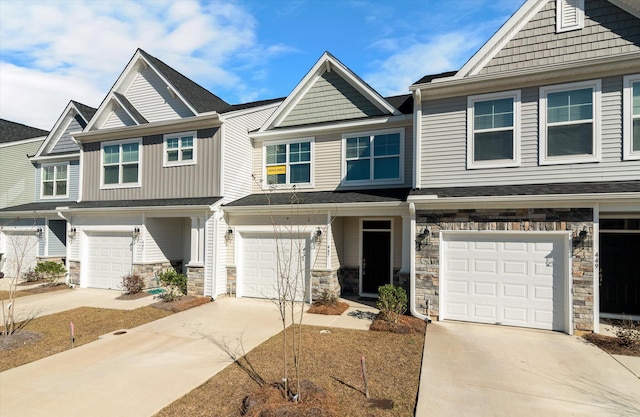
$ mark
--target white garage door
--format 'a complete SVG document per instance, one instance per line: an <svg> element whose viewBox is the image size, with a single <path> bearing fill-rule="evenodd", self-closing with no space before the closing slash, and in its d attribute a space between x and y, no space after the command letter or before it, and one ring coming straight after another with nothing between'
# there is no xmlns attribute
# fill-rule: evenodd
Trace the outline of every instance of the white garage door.
<svg viewBox="0 0 640 417"><path fill-rule="evenodd" d="M443 241L444 247L442 317L447 319L554 330L565 330L566 312L566 295L567 275L564 251L566 237L558 235L505 234L489 233L467 234L445 234Z"/></svg>
<svg viewBox="0 0 640 417"><path fill-rule="evenodd" d="M307 240L303 238L280 238L276 240L274 236L269 234L242 234L243 249L241 259L242 266L238 292L240 296L272 299L279 298L279 284L278 276L288 276L291 283L288 299L292 296L299 301L304 297L308 274L307 255L308 247ZM283 290L282 294L286 293L288 285L282 285Z"/></svg>
<svg viewBox="0 0 640 417"><path fill-rule="evenodd" d="M21 274L35 267L37 261L38 243L38 239L35 235L35 231L4 231L5 251L3 258L2 272L8 277L15 278L18 272L19 265Z"/></svg>
<svg viewBox="0 0 640 417"><path fill-rule="evenodd" d="M130 233L124 234L94 234L88 235L89 243L89 251L87 273L87 286L93 288L116 289L121 289L121 285L122 277L131 272L132 262L132 238Z"/></svg>

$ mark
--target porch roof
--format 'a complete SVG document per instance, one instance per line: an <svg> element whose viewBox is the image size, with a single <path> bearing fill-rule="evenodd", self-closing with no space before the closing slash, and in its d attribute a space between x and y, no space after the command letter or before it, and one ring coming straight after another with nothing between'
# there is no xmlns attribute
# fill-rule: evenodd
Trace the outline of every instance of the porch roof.
<svg viewBox="0 0 640 417"><path fill-rule="evenodd" d="M324 204L374 203L383 203L404 202L409 194L410 188L397 188L395 189L380 189L358 190L303 192L269 192L253 194L234 201L225 205L225 207L270 206L281 206L293 204L305 205Z"/></svg>
<svg viewBox="0 0 640 417"><path fill-rule="evenodd" d="M81 201L83 202L67 201L45 202L36 202L0 209L0 215L7 213L16 213L21 212L26 214L36 212L52 212L60 210L64 211L74 209L98 209L121 208L136 208L159 207L165 208L191 206L211 206L223 198L219 196L211 196L209 197L181 198L161 199L125 200Z"/></svg>

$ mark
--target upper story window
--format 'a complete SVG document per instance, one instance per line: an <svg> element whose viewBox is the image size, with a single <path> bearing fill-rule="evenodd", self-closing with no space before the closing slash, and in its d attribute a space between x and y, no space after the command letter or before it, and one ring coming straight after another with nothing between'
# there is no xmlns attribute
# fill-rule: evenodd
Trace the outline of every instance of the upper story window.
<svg viewBox="0 0 640 417"><path fill-rule="evenodd" d="M600 160L600 98L601 84L600 80L545 87L540 88L540 164L554 164L588 162L596 162Z"/></svg>
<svg viewBox="0 0 640 417"><path fill-rule="evenodd" d="M519 130L520 118L520 90L500 93L468 97L467 116L468 123L467 142L467 167L471 169L516 166L520 164L520 153L519 146L520 134Z"/></svg>
<svg viewBox="0 0 640 417"><path fill-rule="evenodd" d="M313 138L306 138L289 141L274 143L263 144L265 178L266 177L268 186L289 185L312 185L312 166Z"/></svg>
<svg viewBox="0 0 640 417"><path fill-rule="evenodd" d="M404 137L403 130L387 130L378 132L347 134L343 134L343 153L345 157L343 164L343 178L345 184L376 183L398 183L403 181L403 162Z"/></svg>
<svg viewBox="0 0 640 417"><path fill-rule="evenodd" d="M62 164L42 165L42 178L41 195L43 198L50 197L68 197L68 164L64 163Z"/></svg>
<svg viewBox="0 0 640 417"><path fill-rule="evenodd" d="M102 184L103 188L132 187L140 186L141 143L141 139L102 143Z"/></svg>
<svg viewBox="0 0 640 417"><path fill-rule="evenodd" d="M196 132L183 132L164 135L164 166L187 165L196 163L196 149L197 137Z"/></svg>
<svg viewBox="0 0 640 417"><path fill-rule="evenodd" d="M624 77L623 104L623 141L624 159L631 160L635 160L640 159L640 74L637 74Z"/></svg>

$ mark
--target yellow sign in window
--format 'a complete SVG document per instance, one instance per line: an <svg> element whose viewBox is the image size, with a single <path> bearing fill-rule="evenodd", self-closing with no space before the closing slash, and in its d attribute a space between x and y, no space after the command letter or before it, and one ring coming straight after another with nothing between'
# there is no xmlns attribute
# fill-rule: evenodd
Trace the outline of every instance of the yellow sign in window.
<svg viewBox="0 0 640 417"><path fill-rule="evenodd" d="M278 165L276 166L268 166L267 169L267 175L273 175L286 174L286 165Z"/></svg>

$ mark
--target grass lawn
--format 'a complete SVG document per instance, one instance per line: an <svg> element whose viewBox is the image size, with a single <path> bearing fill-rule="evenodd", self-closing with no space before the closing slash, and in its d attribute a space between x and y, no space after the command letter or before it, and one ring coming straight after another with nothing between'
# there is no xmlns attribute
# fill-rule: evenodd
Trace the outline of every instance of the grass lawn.
<svg viewBox="0 0 640 417"><path fill-rule="evenodd" d="M384 332L337 329L330 329L330 334L321 334L322 327L303 326L302 341L304 347L301 365L301 379L309 380L335 396L335 410L338 416L362 417L413 416L416 402L425 334L399 334ZM267 382L281 381L282 373L282 334L272 338L249 352L246 356L217 374L204 384L162 410L157 417L225 416L230 417L241 416L242 399L260 386L241 367L250 366ZM369 384L370 398L376 400L392 400L393 409L385 409L372 405L365 397L361 366L361 356L365 356ZM294 378L291 370L289 378Z"/></svg>

